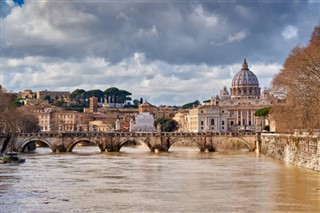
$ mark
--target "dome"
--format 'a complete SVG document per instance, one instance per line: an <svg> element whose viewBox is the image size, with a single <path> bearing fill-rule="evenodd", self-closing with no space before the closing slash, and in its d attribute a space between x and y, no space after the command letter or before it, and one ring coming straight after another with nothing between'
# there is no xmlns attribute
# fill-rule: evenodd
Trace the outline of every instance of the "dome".
<svg viewBox="0 0 320 213"><path fill-rule="evenodd" d="M233 78L230 90L231 94L231 98L259 98L260 96L260 89L258 80L256 76L253 72L249 70L248 65L246 60L245 58L241 69L238 73L237 72Z"/></svg>
<svg viewBox="0 0 320 213"><path fill-rule="evenodd" d="M253 72L249 70L248 65L246 61L246 59L245 58L242 67L242 69L235 75L232 81L232 86L258 86L259 84L258 80L256 76Z"/></svg>

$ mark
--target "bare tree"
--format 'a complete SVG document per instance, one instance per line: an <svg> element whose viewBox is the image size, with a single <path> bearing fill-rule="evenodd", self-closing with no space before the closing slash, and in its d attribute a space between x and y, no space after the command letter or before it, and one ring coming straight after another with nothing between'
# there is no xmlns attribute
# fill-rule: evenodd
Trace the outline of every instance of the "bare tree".
<svg viewBox="0 0 320 213"><path fill-rule="evenodd" d="M15 107L14 105L12 96L10 94L3 92L5 91L0 90L0 132L4 133L13 132L14 132L15 128L15 126L14 122L16 118Z"/></svg>
<svg viewBox="0 0 320 213"><path fill-rule="evenodd" d="M38 130L38 121L36 117L28 111L20 110L16 107L15 101L15 97L13 94L7 93L0 88L0 134L5 134L5 139L0 151L0 155L7 150L10 145L19 132L32 132Z"/></svg>
<svg viewBox="0 0 320 213"><path fill-rule="evenodd" d="M320 85L320 25L315 27L315 28L308 45L305 47L298 47L294 48L286 60L282 69L279 74L275 76L272 83L273 89L277 93L282 95L282 101L273 107L273 117L275 118L277 125L277 129L281 131L292 131L295 129L305 129L310 130L315 129L319 129L320 125L320 115L318 111L320 103L320 95L319 91Z"/></svg>

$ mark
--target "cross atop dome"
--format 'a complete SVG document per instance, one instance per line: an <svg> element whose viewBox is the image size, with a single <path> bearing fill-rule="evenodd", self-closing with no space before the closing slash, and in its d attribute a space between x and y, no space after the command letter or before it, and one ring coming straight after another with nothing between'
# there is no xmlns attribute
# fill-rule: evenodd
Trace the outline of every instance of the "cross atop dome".
<svg viewBox="0 0 320 213"><path fill-rule="evenodd" d="M242 70L248 70L248 65L245 57L244 60L244 61L242 65Z"/></svg>

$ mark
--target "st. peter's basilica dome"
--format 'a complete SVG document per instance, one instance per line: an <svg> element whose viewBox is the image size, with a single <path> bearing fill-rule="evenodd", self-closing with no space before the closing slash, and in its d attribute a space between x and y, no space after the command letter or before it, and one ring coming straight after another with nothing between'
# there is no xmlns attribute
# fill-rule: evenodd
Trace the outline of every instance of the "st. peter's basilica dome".
<svg viewBox="0 0 320 213"><path fill-rule="evenodd" d="M231 98L241 98L245 97L250 98L259 98L260 96L260 89L258 80L256 76L253 72L249 70L248 65L246 61L246 59L244 59L244 61L242 65L242 69L237 73L235 75L233 78L231 88L230 90L231 94Z"/></svg>

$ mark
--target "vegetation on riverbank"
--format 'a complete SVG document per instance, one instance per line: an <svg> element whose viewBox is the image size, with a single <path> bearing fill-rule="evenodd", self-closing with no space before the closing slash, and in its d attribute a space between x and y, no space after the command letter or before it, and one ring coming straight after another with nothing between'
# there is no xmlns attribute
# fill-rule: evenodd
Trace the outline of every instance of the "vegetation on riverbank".
<svg viewBox="0 0 320 213"><path fill-rule="evenodd" d="M306 47L297 47L293 49L283 65L283 69L276 75L272 82L273 92L279 97L281 101L275 104L274 103L272 115L276 122L277 131L286 132L291 132L296 129L305 129L303 130L319 129L320 125L320 115L317 110L320 104L320 95L319 91L320 85L320 25L315 27L310 40Z"/></svg>

